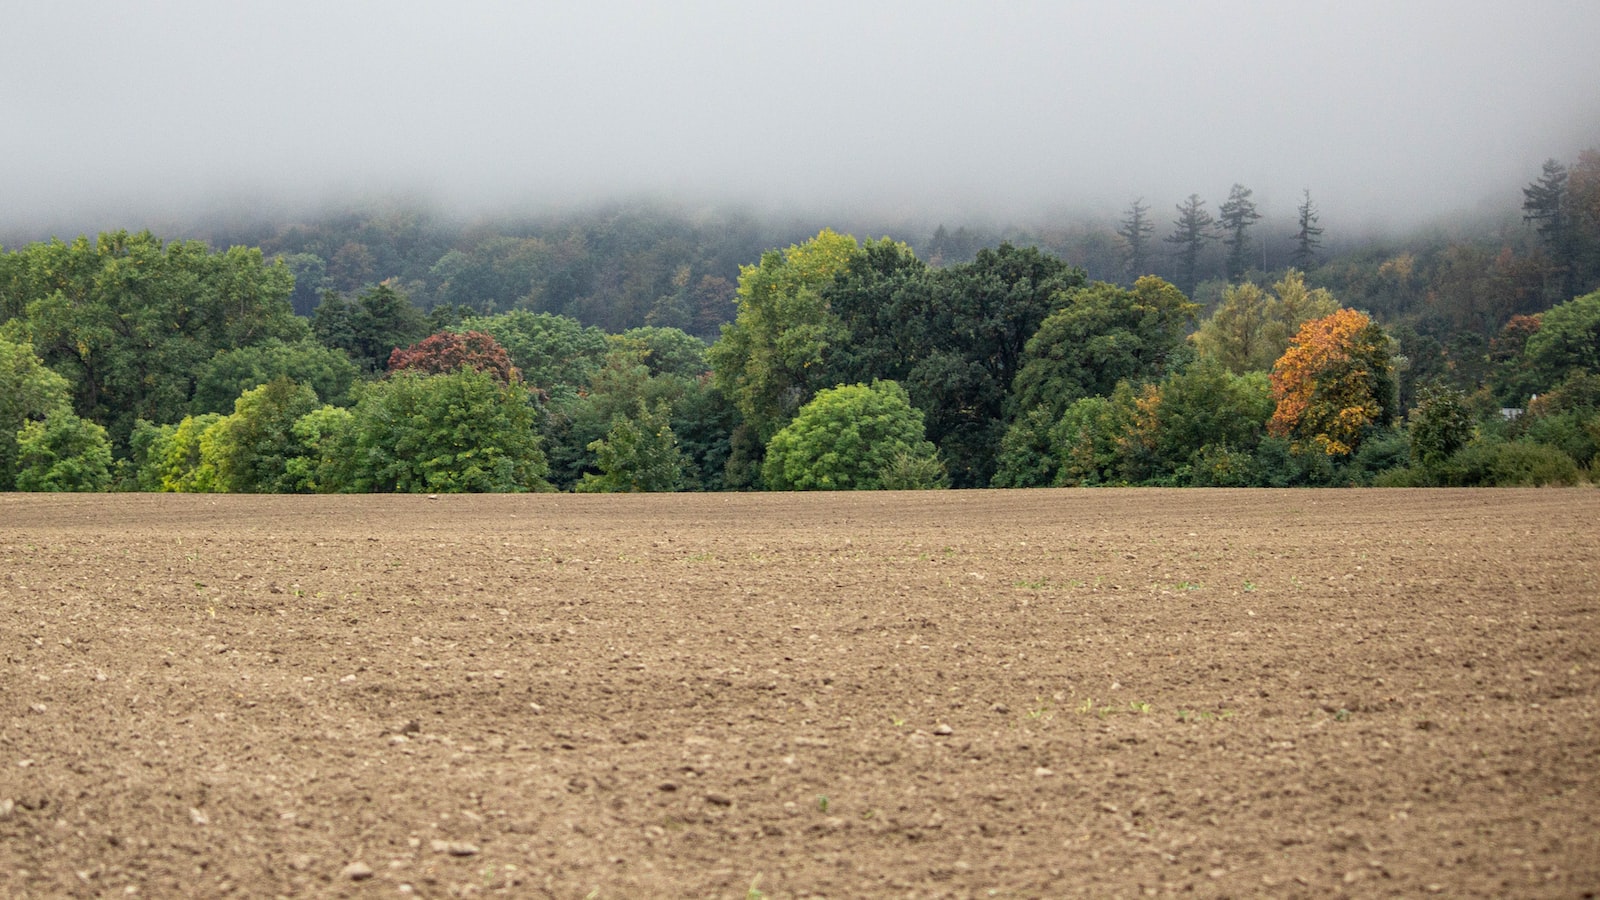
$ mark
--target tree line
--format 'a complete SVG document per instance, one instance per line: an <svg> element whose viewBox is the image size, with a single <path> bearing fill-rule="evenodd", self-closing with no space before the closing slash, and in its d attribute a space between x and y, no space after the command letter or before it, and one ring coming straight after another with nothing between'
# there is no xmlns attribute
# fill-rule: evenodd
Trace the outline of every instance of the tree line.
<svg viewBox="0 0 1600 900"><path fill-rule="evenodd" d="M586 270L653 298L603 328L575 314L596 309L581 280L563 281L551 259L580 260L593 235L575 227L562 240L497 235L439 252L424 281L370 280L380 265L346 240L326 259L278 233L277 252L121 232L0 252L0 489L119 489L253 492L810 489L1094 485L1484 484L1579 481L1593 467L1600 438L1600 227L1600 156L1588 151L1570 168L1551 160L1524 192L1524 244L1438 246L1420 255L1373 247L1323 260L1323 229L1308 191L1298 211L1292 266L1269 274L1255 268L1257 212L1249 189L1236 184L1214 218L1195 194L1176 207L1165 274L1155 274L1155 224L1143 199L1132 202L1114 244L1120 275L1098 280L1049 247L936 230L923 253L890 238L863 241L832 230L757 255L727 279L697 260L717 241L681 239L673 253L637 234L673 235L670 223L639 229L611 223L618 258L644 262L633 275L585 262ZM391 224L397 257L433 255L426 229ZM314 307L301 301L307 280L321 289ZM551 311L551 297L589 299ZM1213 250L1222 271L1205 273Z"/></svg>

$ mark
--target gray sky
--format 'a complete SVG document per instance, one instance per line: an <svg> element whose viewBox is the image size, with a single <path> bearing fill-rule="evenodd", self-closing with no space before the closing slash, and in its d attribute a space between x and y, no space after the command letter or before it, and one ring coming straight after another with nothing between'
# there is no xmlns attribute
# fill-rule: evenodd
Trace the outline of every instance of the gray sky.
<svg viewBox="0 0 1600 900"><path fill-rule="evenodd" d="M401 190L475 208L599 200L640 193L808 210L863 209L890 215L1025 217L1050 209L1121 209L1142 194L1161 224L1190 192L1217 204L1235 181L1251 187L1264 210L1286 220L1307 187L1330 223L1402 223L1476 207L1533 179L1546 156L1569 161L1600 138L1600 2L1098 2L555 2L278 0L272 3L0 0L0 222L52 220L100 209L153 215L245 198L295 203L349 193Z"/></svg>

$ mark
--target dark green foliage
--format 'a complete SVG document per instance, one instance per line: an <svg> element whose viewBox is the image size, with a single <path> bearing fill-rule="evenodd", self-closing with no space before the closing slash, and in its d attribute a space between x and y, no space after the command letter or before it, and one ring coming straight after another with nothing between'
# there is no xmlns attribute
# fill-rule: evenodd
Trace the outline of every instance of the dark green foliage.
<svg viewBox="0 0 1600 900"><path fill-rule="evenodd" d="M711 384L709 379L702 379L691 384L688 389L672 406L672 426L685 460L685 490L717 491L726 489L728 465L732 453L734 436L739 424L737 410Z"/></svg>
<svg viewBox="0 0 1600 900"><path fill-rule="evenodd" d="M1148 216L1149 208L1140 197L1131 203L1126 217L1121 221L1117 233L1123 242L1125 283L1132 283L1142 276L1152 273L1151 262L1151 241L1155 226Z"/></svg>
<svg viewBox="0 0 1600 900"><path fill-rule="evenodd" d="M17 433L16 489L24 491L89 492L106 490L111 481L112 452L106 430L97 424L80 418L64 407L56 407L41 420L28 421Z"/></svg>
<svg viewBox="0 0 1600 900"><path fill-rule="evenodd" d="M1008 486L1128 484L1177 485L1253 484L1261 475L1253 455L1264 439L1265 425L1273 409L1270 387L1264 374L1232 375L1217 360L1200 359L1160 381L1135 388L1125 380L1106 396L1085 397L1074 403L1056 420L1040 414L1041 406L1018 422L1008 435L998 482Z"/></svg>
<svg viewBox="0 0 1600 900"><path fill-rule="evenodd" d="M243 393L235 402L234 411L216 426L209 446L201 448L215 470L215 483L218 490L237 493L290 493L300 489L288 468L289 460L304 455L305 449L293 431L296 421L319 407L317 395L311 387L281 377Z"/></svg>
<svg viewBox="0 0 1600 900"><path fill-rule="evenodd" d="M1316 267L1324 229L1318 223L1320 217L1310 197L1309 189L1305 189L1303 202L1297 209L1297 219L1298 227L1295 237L1295 248L1291 255L1291 265L1301 271L1310 271Z"/></svg>
<svg viewBox="0 0 1600 900"><path fill-rule="evenodd" d="M1114 484L1122 480L1121 474L1125 434L1133 417L1134 403L1131 390L1124 384L1109 397L1097 396L1083 398L1070 405L1050 431L1050 443L1057 457L1058 467L1054 484L1069 487Z"/></svg>
<svg viewBox="0 0 1600 900"><path fill-rule="evenodd" d="M1468 487L1574 485L1580 480L1581 474L1571 457L1555 448L1527 441L1478 440L1462 449L1439 467L1435 483L1452 487Z"/></svg>
<svg viewBox="0 0 1600 900"><path fill-rule="evenodd" d="M1216 239L1215 221L1205 208L1205 204L1197 194L1193 194L1177 207L1178 218L1174 220L1174 231L1162 240L1175 246L1178 259L1177 286L1187 295L1193 295L1199 280L1199 268L1200 256L1207 244Z"/></svg>
<svg viewBox="0 0 1600 900"><path fill-rule="evenodd" d="M1141 428L1136 441L1143 449L1148 468L1141 476L1185 484L1184 472L1192 472L1202 450L1252 453L1264 438L1273 407L1270 385L1264 373L1233 375L1213 360L1199 360L1159 384L1154 405L1135 421Z"/></svg>
<svg viewBox="0 0 1600 900"><path fill-rule="evenodd" d="M1110 394L1119 381L1159 378L1184 341L1185 335L1199 309L1170 284L1154 276L1144 276L1129 290L1102 282L1065 292L1062 306L1047 317L1027 343L1025 360L1017 375L1013 391L1015 406L1021 411L1043 406L1057 416L1078 398Z"/></svg>
<svg viewBox="0 0 1600 900"><path fill-rule="evenodd" d="M311 326L316 339L326 346L344 351L363 372L373 374L385 371L391 354L395 349L409 346L429 334L425 317L404 295L386 284L364 290L352 303L336 293L327 293L313 317Z"/></svg>
<svg viewBox="0 0 1600 900"><path fill-rule="evenodd" d="M1513 431L1521 438L1560 449L1580 465L1591 465L1600 459L1600 375L1579 370L1557 387L1533 400L1523 415L1515 421Z"/></svg>
<svg viewBox="0 0 1600 900"><path fill-rule="evenodd" d="M610 346L605 333L569 317L515 310L494 316L470 318L462 321L458 327L462 331L481 331L492 335L510 356L511 361L521 372L524 383L547 398L556 398L573 395L587 386L600 369Z"/></svg>
<svg viewBox="0 0 1600 900"><path fill-rule="evenodd" d="M0 491L11 490L15 485L17 458L17 433L28 423L42 420L53 411L70 409L71 387L67 380L45 366L27 343L16 343L0 338Z"/></svg>
<svg viewBox="0 0 1600 900"><path fill-rule="evenodd" d="M336 405L346 404L351 386L358 376L357 368L343 351L332 349L310 339L289 345L275 339L254 346L218 351L199 371L190 408L193 413L229 412L241 393L279 378L286 378L310 387L326 402Z"/></svg>
<svg viewBox="0 0 1600 900"><path fill-rule="evenodd" d="M678 328L650 326L630 329L612 338L612 342L628 346L637 352L652 376L674 375L697 380L711 372L707 357L708 345L702 340Z"/></svg>
<svg viewBox="0 0 1600 900"><path fill-rule="evenodd" d="M1343 468L1342 475L1351 485L1371 485L1382 472L1405 468L1412 458L1412 448L1409 435L1405 431L1389 428L1379 428L1367 437Z"/></svg>
<svg viewBox="0 0 1600 900"><path fill-rule="evenodd" d="M307 317L311 316L321 301L324 294L333 288L327 277L327 263L323 258L311 253L294 253L280 257L294 278L294 287L291 297L292 308L297 315Z"/></svg>
<svg viewBox="0 0 1600 900"><path fill-rule="evenodd" d="M351 427L355 435L352 486L357 492L514 492L544 489L547 467L537 436L531 399L521 384L504 385L489 374L464 369L451 374L425 375L401 373L362 388Z"/></svg>
<svg viewBox="0 0 1600 900"><path fill-rule="evenodd" d="M1576 369L1600 373L1600 290L1551 308L1540 315L1538 330L1527 337L1522 362L1522 367L1534 377L1540 391L1548 391L1562 382Z"/></svg>
<svg viewBox="0 0 1600 900"><path fill-rule="evenodd" d="M1223 242L1227 249L1225 264L1226 279L1230 282L1238 282L1250 266L1252 244L1248 236L1248 230L1261 216L1251 198L1253 191L1239 184L1233 184L1229 197L1219 208L1218 223L1224 235Z"/></svg>
<svg viewBox="0 0 1600 900"><path fill-rule="evenodd" d="M683 488L685 462L671 425L670 410L664 402L648 408L641 399L633 415L615 417L605 437L591 443L588 448L595 454L598 473L586 473L574 489L579 492L602 493L633 492L673 492Z"/></svg>
<svg viewBox="0 0 1600 900"><path fill-rule="evenodd" d="M971 264L939 271L934 279L927 325L936 342L920 363L908 373L905 385L914 403L927 415L928 437L940 448L955 487L985 487L990 483L1004 431L1006 396L1025 359L1027 344L1050 314L1066 305L1065 293L1086 283L1083 272L1034 248L1018 248L1005 243L996 249L980 251Z"/></svg>
<svg viewBox="0 0 1600 900"><path fill-rule="evenodd" d="M1540 316L1514 316L1489 343L1489 358L1491 369L1489 386L1497 403L1503 408L1524 408L1532 395L1545 388L1544 375L1534 371L1524 364L1523 357L1528 341L1540 326Z"/></svg>
<svg viewBox="0 0 1600 900"><path fill-rule="evenodd" d="M1037 406L1028 410L1009 426L1001 441L997 462L997 469L991 481L991 487L1002 488L1046 487L1055 482L1060 465L1052 438L1052 432L1060 418L1045 406Z"/></svg>
<svg viewBox="0 0 1600 900"><path fill-rule="evenodd" d="M308 336L305 323L294 316L288 300L293 284L289 269L280 263L267 263L260 250L238 246L219 253L196 241L164 242L147 233L116 232L67 244L58 241L28 246L7 266L17 277L0 280L7 309L21 309L20 334L50 367L67 378L74 390L74 408L79 415L106 426L115 445L125 446L136 420L175 421L188 409L197 374L218 351L276 340L292 343Z"/></svg>
<svg viewBox="0 0 1600 900"><path fill-rule="evenodd" d="M1468 406L1466 396L1458 391L1447 389L1424 390L1417 406L1410 411L1408 422L1410 464L1429 469L1437 468L1469 442L1473 436L1475 420Z"/></svg>

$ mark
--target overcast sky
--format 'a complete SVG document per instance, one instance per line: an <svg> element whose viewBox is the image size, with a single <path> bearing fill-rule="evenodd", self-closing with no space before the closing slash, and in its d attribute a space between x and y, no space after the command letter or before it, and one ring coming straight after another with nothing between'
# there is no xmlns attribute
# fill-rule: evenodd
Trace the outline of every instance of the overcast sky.
<svg viewBox="0 0 1600 900"><path fill-rule="evenodd" d="M779 209L865 208L893 215L1024 217L1049 209L1121 208L1143 195L1162 223L1190 192L1216 204L1236 181L1251 187L1264 210L1288 217L1307 187L1329 222L1401 223L1478 207L1487 194L1515 193L1551 155L1568 161L1600 139L1600 2L1566 2L1048 2L548 2L277 0L271 3L4 0L0 23L0 221L80 219L91 210L158 213L243 199L291 203L357 193L403 191L473 208L595 201L642 193L700 202L742 201Z"/></svg>

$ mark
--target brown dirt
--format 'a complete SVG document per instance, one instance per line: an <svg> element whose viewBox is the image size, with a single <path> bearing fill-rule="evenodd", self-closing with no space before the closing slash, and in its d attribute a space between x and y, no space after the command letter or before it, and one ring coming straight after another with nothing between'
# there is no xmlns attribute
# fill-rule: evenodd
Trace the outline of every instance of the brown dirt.
<svg viewBox="0 0 1600 900"><path fill-rule="evenodd" d="M984 897L1130 896L1192 890L1204 895L1586 896L1600 886L1600 490L1251 492L1113 490L897 494L302 498L0 495L0 896L227 895L666 897Z"/></svg>

